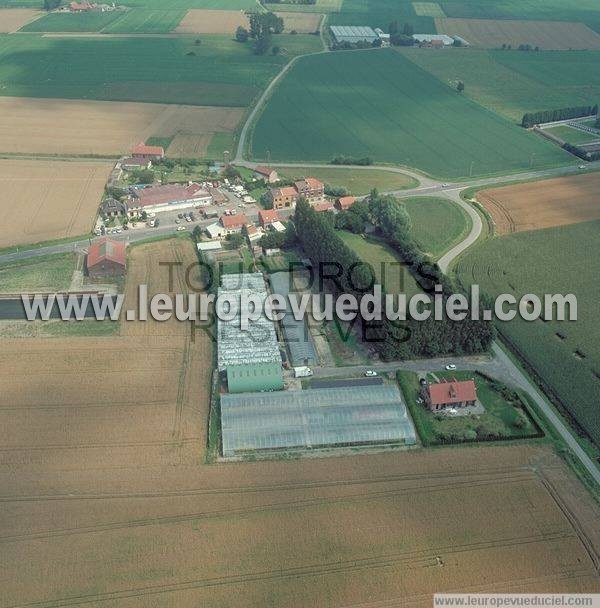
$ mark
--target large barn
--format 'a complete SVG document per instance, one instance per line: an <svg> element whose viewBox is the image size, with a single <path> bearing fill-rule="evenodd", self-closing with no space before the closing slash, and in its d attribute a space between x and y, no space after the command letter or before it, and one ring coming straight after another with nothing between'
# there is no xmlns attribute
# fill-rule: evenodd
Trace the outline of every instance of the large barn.
<svg viewBox="0 0 600 608"><path fill-rule="evenodd" d="M122 276L126 273L126 247L125 243L109 239L105 237L98 240L92 243L89 248L86 260L87 271L90 278L95 279Z"/></svg>

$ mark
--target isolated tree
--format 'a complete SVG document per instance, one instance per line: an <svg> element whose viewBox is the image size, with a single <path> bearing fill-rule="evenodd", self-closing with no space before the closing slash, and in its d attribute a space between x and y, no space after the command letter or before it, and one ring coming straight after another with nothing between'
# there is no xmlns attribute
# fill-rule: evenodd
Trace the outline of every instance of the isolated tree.
<svg viewBox="0 0 600 608"><path fill-rule="evenodd" d="M238 26L235 36L237 41L243 43L247 42L248 39L250 34L249 33L247 29L241 26Z"/></svg>
<svg viewBox="0 0 600 608"><path fill-rule="evenodd" d="M463 81L459 81L457 85L457 91L461 93L465 90L465 86Z"/></svg>
<svg viewBox="0 0 600 608"><path fill-rule="evenodd" d="M269 49L271 45L271 35L267 32L260 35L255 41L253 50L255 55L265 55Z"/></svg>
<svg viewBox="0 0 600 608"><path fill-rule="evenodd" d="M278 55L280 51L280 47L276 45L272 47L271 51L272 55Z"/></svg>

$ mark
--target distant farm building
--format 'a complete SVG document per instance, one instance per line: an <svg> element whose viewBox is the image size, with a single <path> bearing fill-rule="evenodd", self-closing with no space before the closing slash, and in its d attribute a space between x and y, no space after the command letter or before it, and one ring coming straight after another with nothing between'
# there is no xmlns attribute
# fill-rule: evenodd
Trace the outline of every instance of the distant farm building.
<svg viewBox="0 0 600 608"><path fill-rule="evenodd" d="M209 205L212 201L211 195L198 184L192 183L188 185L171 184L152 186L147 188L133 189L128 199L129 215L132 216L140 215L143 211L150 212L156 212L193 206L204 206Z"/></svg>
<svg viewBox="0 0 600 608"><path fill-rule="evenodd" d="M381 28L375 28L374 30L377 35L382 41L383 42L389 43L390 41L391 36L389 33L385 33Z"/></svg>
<svg viewBox="0 0 600 608"><path fill-rule="evenodd" d="M121 162L121 168L126 171L141 170L146 169L150 169L152 165L152 160L148 158L132 157L124 158Z"/></svg>
<svg viewBox="0 0 600 608"><path fill-rule="evenodd" d="M418 44L423 45L434 47L439 47L450 46L454 44L454 39L449 36L442 34L414 34L413 38Z"/></svg>
<svg viewBox="0 0 600 608"><path fill-rule="evenodd" d="M249 320L247 328L241 326L241 308L244 304L243 298L257 297L264 301L268 295L262 273L222 275L222 285L218 293L219 297L226 298L230 305L227 318L232 320L218 319L217 334L217 364L219 372L226 377L229 393L278 390L283 389L282 358L274 324L264 313L255 321Z"/></svg>
<svg viewBox="0 0 600 608"><path fill-rule="evenodd" d="M159 146L149 146L142 142L132 148L131 156L135 158L140 158L144 159L157 160L163 159L165 155L163 147Z"/></svg>
<svg viewBox="0 0 600 608"><path fill-rule="evenodd" d="M254 169L254 174L257 179L262 179L268 183L276 183L279 179L277 171L269 167L259 166Z"/></svg>
<svg viewBox="0 0 600 608"><path fill-rule="evenodd" d="M82 2L71 2L69 6L69 10L76 13L85 12L94 9L96 5L86 1Z"/></svg>
<svg viewBox="0 0 600 608"><path fill-rule="evenodd" d="M87 271L90 278L96 279L121 276L125 275L126 269L126 244L106 238L102 238L92 243L89 248L86 260Z"/></svg>
<svg viewBox="0 0 600 608"><path fill-rule="evenodd" d="M378 39L378 35L371 27L363 26L331 26L330 29L335 40L338 44L346 42L351 44L355 44L361 42L366 42L371 43Z"/></svg>
<svg viewBox="0 0 600 608"><path fill-rule="evenodd" d="M450 407L463 407L475 405L477 398L477 393L475 384L473 380L458 381L453 380L451 381L444 381L424 385L421 392L425 403L431 411L438 411Z"/></svg>
<svg viewBox="0 0 600 608"><path fill-rule="evenodd" d="M269 193L273 209L294 208L299 197L303 195L311 205L321 202L325 199L324 188L324 183L315 178L308 177L304 179L296 181L293 186L288 186L276 188L272 188Z"/></svg>

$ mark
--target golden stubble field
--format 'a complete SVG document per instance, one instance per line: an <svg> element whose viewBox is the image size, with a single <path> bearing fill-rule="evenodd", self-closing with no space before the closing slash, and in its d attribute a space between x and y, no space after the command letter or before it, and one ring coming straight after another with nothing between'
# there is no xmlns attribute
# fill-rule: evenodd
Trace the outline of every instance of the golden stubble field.
<svg viewBox="0 0 600 608"><path fill-rule="evenodd" d="M241 10L222 10L200 9L190 9L186 14L175 30L176 33L187 34L229 34L234 35L237 28L241 26L248 29L249 25L249 21L245 12Z"/></svg>
<svg viewBox="0 0 600 608"><path fill-rule="evenodd" d="M0 153L32 153L46 154L118 156L129 152L131 146L150 137L169 137L181 132L191 133L197 135L211 134L218 131L233 131L243 115L243 108L220 108L209 106L189 106L146 103L1 97L0 102Z"/></svg>
<svg viewBox="0 0 600 608"><path fill-rule="evenodd" d="M433 591L581 591L598 589L598 507L548 448L531 444L424 450L302 460L207 465L203 463L212 344L200 333L194 343L179 323L124 323L120 336L100 339L2 340L0 346L0 541L3 560L1 607L93 605L124 608L333 607L430 606ZM149 281L151 293L167 290L167 272L158 262L192 262L195 255L189 243L179 239L138 247L131 251L127 301L135 300L135 281ZM174 291L180 291L183 273L176 271Z"/></svg>
<svg viewBox="0 0 600 608"><path fill-rule="evenodd" d="M110 162L75 161L71 162L0 159L0 210L2 217L0 224L0 248L88 234L92 226L107 178L113 166Z"/></svg>
<svg viewBox="0 0 600 608"><path fill-rule="evenodd" d="M477 200L482 203L493 219L496 233L500 235L509 233L547 228L600 219L600 172L594 172L589 174L557 178L484 190L477 194Z"/></svg>
<svg viewBox="0 0 600 608"><path fill-rule="evenodd" d="M18 8L0 8L0 33L12 33L17 31L30 22L44 15L42 11L34 9Z"/></svg>
<svg viewBox="0 0 600 608"><path fill-rule="evenodd" d="M511 20L459 19L454 18L436 17L435 22L437 31L453 36L459 36L465 39L471 46L486 48L500 48L503 44L510 45L515 48L522 44L529 44L534 47L538 46L543 50L564 50L581 49L596 50L600 49L600 35L582 23L572 22L547 21Z"/></svg>

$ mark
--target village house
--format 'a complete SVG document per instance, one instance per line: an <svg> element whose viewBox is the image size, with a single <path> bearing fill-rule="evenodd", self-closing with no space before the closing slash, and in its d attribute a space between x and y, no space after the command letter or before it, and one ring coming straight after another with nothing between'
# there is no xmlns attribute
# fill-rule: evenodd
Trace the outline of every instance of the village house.
<svg viewBox="0 0 600 608"><path fill-rule="evenodd" d="M69 9L71 12L78 13L89 11L95 8L97 6L87 1L81 2L70 2Z"/></svg>
<svg viewBox="0 0 600 608"><path fill-rule="evenodd" d="M95 279L102 279L112 277L123 276L126 271L126 247L125 243L111 240L105 237L94 241L89 248L86 260L87 271L90 278Z"/></svg>
<svg viewBox="0 0 600 608"><path fill-rule="evenodd" d="M140 143L132 148L131 155L133 158L137 158L155 160L159 160L163 159L165 155L163 147L159 146L147 146L144 142L140 142Z"/></svg>
<svg viewBox="0 0 600 608"><path fill-rule="evenodd" d="M296 181L293 186L287 186L276 188L272 188L269 192L273 209L294 208L299 197L301 196L307 199L310 205L325 201L324 188L324 184L315 178L309 177L302 180Z"/></svg>
<svg viewBox="0 0 600 608"><path fill-rule="evenodd" d="M192 206L206 206L212 203L212 196L197 183L191 183L187 185L176 184L158 185L145 188L133 189L127 201L128 207L128 214L132 217L139 215L144 211L149 212L157 212L182 208L186 208Z"/></svg>
<svg viewBox="0 0 600 608"><path fill-rule="evenodd" d="M128 210L127 204L116 199L111 197L109 197L102 201L100 208L101 214L106 217L116 217L120 215L127 214Z"/></svg>
<svg viewBox="0 0 600 608"><path fill-rule="evenodd" d="M436 383L429 383L422 386L421 395L427 407L433 412L442 410L448 407L453 407L457 408L475 405L477 398L477 392L474 380L457 381L457 380L443 381Z"/></svg>
<svg viewBox="0 0 600 608"><path fill-rule="evenodd" d="M216 222L205 227L204 230L211 240L215 240L220 239L227 235L227 231L220 222Z"/></svg>
<svg viewBox="0 0 600 608"><path fill-rule="evenodd" d="M349 209L353 205L356 200L355 196L344 196L336 199L335 208L341 211Z"/></svg>
<svg viewBox="0 0 600 608"><path fill-rule="evenodd" d="M238 215L224 215L220 217L220 222L224 229L226 234L231 234L240 232L244 226L251 224L250 220L243 214Z"/></svg>
<svg viewBox="0 0 600 608"><path fill-rule="evenodd" d="M334 208L334 203L331 201L326 201L320 202L313 205L313 209L318 212L320 212L333 211L335 207Z"/></svg>
<svg viewBox="0 0 600 608"><path fill-rule="evenodd" d="M259 166L254 169L254 176L258 179L263 179L267 183L275 183L279 180L277 171L269 167L263 166Z"/></svg>
<svg viewBox="0 0 600 608"><path fill-rule="evenodd" d="M276 209L270 210L259 210L258 215L260 227L265 228L274 222L281 221Z"/></svg>

